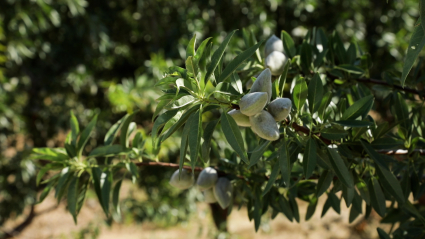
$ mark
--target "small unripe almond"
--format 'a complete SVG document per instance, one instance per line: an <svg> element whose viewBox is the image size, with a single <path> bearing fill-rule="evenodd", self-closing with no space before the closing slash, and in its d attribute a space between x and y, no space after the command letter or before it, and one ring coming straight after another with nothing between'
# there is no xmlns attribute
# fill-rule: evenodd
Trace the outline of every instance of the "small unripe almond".
<svg viewBox="0 0 425 239"><path fill-rule="evenodd" d="M273 117L276 121L281 121L285 119L289 114L291 109L292 103L290 99L286 98L278 98L274 100L268 105L268 111Z"/></svg>
<svg viewBox="0 0 425 239"><path fill-rule="evenodd" d="M223 177L218 179L213 189L214 195L218 203L221 207L223 209L227 208L230 204L232 198L233 188L233 187L230 181L226 178L223 178Z"/></svg>
<svg viewBox="0 0 425 239"><path fill-rule="evenodd" d="M197 185L200 191L201 190L202 191L213 187L215 184L217 180L218 176L217 172L214 168L210 167L206 167L208 168L203 169L199 175L197 181Z"/></svg>
<svg viewBox="0 0 425 239"><path fill-rule="evenodd" d="M217 198L216 200L213 190L213 188L211 188L203 192L204 197L204 201L207 203L213 203L217 202Z"/></svg>
<svg viewBox="0 0 425 239"><path fill-rule="evenodd" d="M268 55L265 60L265 68L266 66L269 70L270 69L272 75L277 76L282 74L284 70L285 66L286 63L287 65L287 58L282 52L274 51Z"/></svg>
<svg viewBox="0 0 425 239"><path fill-rule="evenodd" d="M194 178L192 174L193 173L191 173L185 169L182 169L181 174L179 174L179 170L177 169L173 174L170 179L169 183L173 186L179 189L186 189L191 187L194 183Z"/></svg>
<svg viewBox="0 0 425 239"><path fill-rule="evenodd" d="M274 51L284 52L284 49L282 40L277 37L278 36L273 35L266 41L265 46L265 57L269 56L268 55Z"/></svg>
<svg viewBox="0 0 425 239"><path fill-rule="evenodd" d="M266 92L255 92L253 93L249 93L242 97L239 103L241 113L248 116L254 115L262 111L268 102L268 96Z"/></svg>
<svg viewBox="0 0 425 239"><path fill-rule="evenodd" d="M279 139L279 130L275 121L275 120L272 115L268 112L264 110L259 113L253 116L250 116L251 127L252 131L262 138L270 141L274 141L278 139Z"/></svg>
<svg viewBox="0 0 425 239"><path fill-rule="evenodd" d="M271 77L272 73L271 73L270 69L264 69L260 74L256 79L256 80L251 87L250 92L250 93L257 92L266 92L268 96L268 100L267 103L269 102L272 96L272 84Z"/></svg>
<svg viewBox="0 0 425 239"><path fill-rule="evenodd" d="M244 127L248 127L252 125L250 125L249 117L245 115L239 110L234 109L228 112L228 114L232 116L233 120L234 119L238 126Z"/></svg>

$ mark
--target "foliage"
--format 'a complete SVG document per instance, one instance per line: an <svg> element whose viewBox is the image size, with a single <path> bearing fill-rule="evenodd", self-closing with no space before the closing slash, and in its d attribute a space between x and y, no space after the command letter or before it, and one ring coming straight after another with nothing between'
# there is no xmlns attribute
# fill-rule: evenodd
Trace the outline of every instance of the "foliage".
<svg viewBox="0 0 425 239"><path fill-rule="evenodd" d="M124 173L120 161L132 159L139 149L130 142L120 157L103 161L104 157L95 160L89 155L104 142L104 135L125 112L132 114L137 109L143 111L134 115L133 121L146 140L142 157L175 162L179 153L175 148L180 145L181 130L177 130L165 141L160 138L182 113L183 105L167 123L157 126L159 138L155 140L156 146L148 136L156 103L151 100L172 93L152 90L152 86L173 66L185 67L187 60L186 47L195 32L197 41L211 35L209 43L213 43L207 63L228 32L245 26L249 31L235 33L228 43L221 62L216 61L218 71L224 72L236 56L253 45L252 36L264 39L274 33L279 36L284 28L283 39L293 39L294 46L287 44L292 62L287 77L280 77L278 93L290 98L296 87L291 82L301 81L308 85L321 81L324 88L323 104L316 101L315 107L308 103L321 97L312 97L313 87L309 87L307 96L292 101L309 102L292 113L290 122L305 126L329 141L357 142L356 151L360 147L358 139L368 136L376 150L406 147L410 152L422 147L423 111L416 95L391 87L406 84L409 88L420 89L424 79L422 54L414 67L415 60L403 66L404 52L409 49L408 56L420 51L419 45L413 53L409 41L412 31L421 31L415 21L419 14L417 1L355 1L301 1L297 0L260 2L251 0L231 1L142 1L30 1L8 0L0 2L0 100L1 182L6 183L9 175L17 179L2 192L13 196L17 207L8 207L10 201L1 200L3 219L22 212L24 207L34 203L35 191L45 190L46 183L35 188L32 162L25 159L30 147L65 147L60 132L69 129L70 109L77 115L81 129L88 126L91 118L99 114L95 129L87 143L78 158L67 156L57 167L77 167L70 171L81 173L81 179L72 183L83 191L82 183L93 182L91 167L99 167L106 171L114 169L113 179L130 178L130 172ZM270 174L270 163L264 161L276 145L259 142L266 149L261 159L253 139L242 146L250 153L257 152L258 164L247 170L229 147L223 144L226 137L221 131L223 110L204 111L211 102L203 102L202 127L198 131L201 135L200 153L206 164L196 161L197 165L208 165L208 161L228 173L261 180L265 170ZM373 124L367 127L341 128L354 122L341 122L344 110L372 93L375 99L372 109L381 115L382 119L374 122L368 117L359 124ZM406 186L412 181L410 190L421 192L422 169L416 167L422 160L421 156L409 155L409 160L405 160L404 168L390 167ZM236 104L243 93L239 91L234 92L232 84L211 84L199 85L209 91L219 89L212 95L221 100L220 105ZM311 33L335 31L335 35L325 37L330 41L336 40L323 58L323 62L316 61L315 41L317 34L304 38L307 28ZM256 53L235 69L242 83L263 68L260 54ZM280 149L302 153L307 143L305 136L296 136L288 123L284 127L294 140L285 140L290 147ZM14 138L26 134L25 147L19 147L15 156L4 155L7 149L15 147ZM354 46L357 52L353 63L341 64L341 58L346 60L340 44L350 57ZM324 185L335 176L331 168L323 172L319 164L314 174L327 175ZM386 85L371 85L362 80L371 78L383 79ZM351 165L372 165L369 169L374 170L372 160L363 160ZM326 147L313 135L310 142L315 141L320 152ZM301 160L292 165L293 173L303 169ZM243 141L254 136L250 131L242 129ZM220 80L219 74L210 71L212 81ZM21 185L19 174L31 175ZM166 180L166 176L157 173L156 181ZM271 194L276 188L276 183L267 185ZM42 180L58 172L49 170ZM413 65L411 74L400 73ZM309 49L312 54L312 66L305 63L309 61ZM188 137L189 152L194 144ZM236 76L229 68L225 75ZM39 161L39 167L45 166L46 161ZM167 90L170 85L166 84L159 87ZM200 51L193 49L193 57ZM162 195L169 195L165 187ZM313 30L316 25L324 30ZM258 193L258 187L249 188ZM404 174L413 176L410 181ZM182 69L193 71L196 67ZM308 69L319 74L309 74ZM317 155L316 163L322 163ZM184 87L179 93L186 93Z"/></svg>
<svg viewBox="0 0 425 239"><path fill-rule="evenodd" d="M401 94L391 82L380 81L389 88L385 96L374 94L374 89L357 80L368 79L369 55L352 43L346 48L337 33L327 37L321 29L313 29L307 33L302 43L297 46L286 32L282 30L282 38L286 52L293 54L286 73L274 79L272 99L283 95L291 98L294 103L290 118L280 123L280 138L272 142L260 139L248 128L239 128L227 112L233 108L238 108L239 99L248 91L241 87L263 69L262 60L258 58L261 41L257 44L250 32L244 32L249 36L245 50L229 61L223 61L223 54L235 31L231 32L216 49L206 39L195 51L196 35L189 43L186 54L186 68L172 66L157 84L164 91L158 101L152 133L153 154L157 152L163 142L183 127L180 155L180 169L186 164L194 171L196 166L214 165L232 181L237 195L245 195L238 202L248 207L248 217L254 220L257 231L263 214L270 208L274 216L281 212L290 220L300 221L296 197L310 203L306 219L310 218L316 209L318 198L326 194L328 199L322 212L322 217L330 207L339 213L341 200L351 209L350 222L363 213L362 202L366 204L366 218L372 208L385 219L392 213L399 212L404 217L397 217L390 222L401 221L400 227L394 231L394 236L404 236L416 237L423 234L424 219L422 210L407 200L411 192L416 200L424 193L424 185L421 178L425 165L424 157L415 149L424 147L422 116L408 113L422 111L423 101L414 101L415 94ZM132 113L127 115L111 127L105 137L104 145L93 149L86 157L82 157L82 151L96 123L96 116L81 133L75 115L71 117L71 130L64 148L50 149L46 148L34 149L34 158L52 161L40 170L39 179L46 170L57 169L63 170L46 181L45 192L55 187L59 200L67 190L68 208L75 220L84 198L88 184L93 183L96 194L107 217L113 211L118 212L118 195L121 182L113 183L117 173L126 170L134 179L138 176L136 162L151 157L143 151L144 142L141 132L137 132L131 142L129 136L136 130ZM374 99L391 100L396 121L392 124L376 122L368 113L374 108ZM409 152L400 162L386 154L389 150L404 148ZM415 187L401 187L406 181ZM113 144L119 133L119 144ZM387 209L386 200L393 201ZM342 190L341 199L335 195ZM216 128L207 127L211 122ZM225 139L229 144L220 143Z"/></svg>

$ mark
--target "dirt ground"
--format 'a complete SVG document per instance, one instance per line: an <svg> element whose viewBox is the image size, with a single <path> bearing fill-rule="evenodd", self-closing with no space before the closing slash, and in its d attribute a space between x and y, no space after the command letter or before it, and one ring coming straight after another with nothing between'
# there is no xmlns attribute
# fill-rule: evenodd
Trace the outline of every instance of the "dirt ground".
<svg viewBox="0 0 425 239"><path fill-rule="evenodd" d="M211 218L209 207L205 204L199 203L197 212L188 223L166 228L157 226L151 223L133 224L129 225L114 223L110 228L105 224L103 211L95 198L87 199L78 217L78 225L74 224L72 217L66 210L64 203L57 205L52 193L43 202L35 207L36 216L30 225L25 228L15 239L50 239L89 238L80 236L84 231L93 230L98 230L100 239L114 239L118 238L135 239L153 238L157 239L168 238L206 238L259 239L289 238L294 239L322 239L326 238L341 239L349 239L377 238L376 227L380 227L387 231L389 230L389 225L379 225L379 217L374 212L366 222L361 215L352 223L348 224L349 210L342 201L341 206L341 214L339 215L331 209L321 218L321 211L326 199L324 196L319 200L317 209L313 217L308 222L302 218L300 223L291 222L280 213L274 220L270 220L270 215L263 217L262 224L258 232L254 231L254 222L248 219L246 209L233 210L230 216L228 226L229 234L218 235ZM9 222L1 229L8 231L23 220L22 218L13 222ZM300 216L304 216L307 208L307 203L299 201Z"/></svg>

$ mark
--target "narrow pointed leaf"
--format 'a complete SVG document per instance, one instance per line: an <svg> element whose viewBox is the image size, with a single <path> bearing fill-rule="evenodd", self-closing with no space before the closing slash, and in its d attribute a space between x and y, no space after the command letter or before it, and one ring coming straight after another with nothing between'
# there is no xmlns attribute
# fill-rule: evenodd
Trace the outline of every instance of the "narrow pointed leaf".
<svg viewBox="0 0 425 239"><path fill-rule="evenodd" d="M115 209L115 211L119 214L120 214L119 199L119 194L122 182L122 180L121 180L119 181L115 184L115 186L113 192L113 205Z"/></svg>
<svg viewBox="0 0 425 239"><path fill-rule="evenodd" d="M272 142L265 140L264 142L260 144L255 148L253 153L251 154L249 167L251 167L257 164L270 144Z"/></svg>
<svg viewBox="0 0 425 239"><path fill-rule="evenodd" d="M289 189L290 181L291 169L291 165L286 142L284 136L283 139L283 143L279 150L279 164L282 177L282 178L285 183L286 187L288 187Z"/></svg>
<svg viewBox="0 0 425 239"><path fill-rule="evenodd" d="M341 120L354 120L361 115L363 119L368 113L372 107L373 106L374 98L371 94L357 101L352 105L348 108L347 108L342 116Z"/></svg>
<svg viewBox="0 0 425 239"><path fill-rule="evenodd" d="M218 65L220 61L229 42L233 35L237 30L235 30L228 34L219 47L214 53L212 56L210 64L207 70L207 72L204 80L205 84L206 86L206 84L215 70Z"/></svg>
<svg viewBox="0 0 425 239"><path fill-rule="evenodd" d="M302 77L298 78L297 78L293 92L293 98L295 106L297 109L300 114L300 112L302 107L305 103L307 98L308 92L307 84L306 83L304 78Z"/></svg>
<svg viewBox="0 0 425 239"><path fill-rule="evenodd" d="M274 183L279 173L280 169L277 164L279 163L277 163L272 167L272 171L270 177L267 182L266 186L262 194L262 197L264 197L273 186Z"/></svg>
<svg viewBox="0 0 425 239"><path fill-rule="evenodd" d="M67 195L67 201L68 209L71 214L73 217L75 224L77 223L77 206L78 186L79 178L73 175L69 185Z"/></svg>
<svg viewBox="0 0 425 239"><path fill-rule="evenodd" d="M87 126L82 132L78 141L77 146L78 156L81 156L83 149L87 142L91 133L95 127L97 120L97 116L96 114Z"/></svg>
<svg viewBox="0 0 425 239"><path fill-rule="evenodd" d="M80 130L79 127L78 121L73 112L72 110L71 112L70 122L71 128L71 142L67 142L70 143L75 147L76 145L78 135Z"/></svg>
<svg viewBox="0 0 425 239"><path fill-rule="evenodd" d="M243 161L249 164L246 154L245 150L244 143L240 130L235 121L232 117L226 113L222 113L221 116L221 120L222 130L226 138L226 139L230 145L235 151Z"/></svg>
<svg viewBox="0 0 425 239"><path fill-rule="evenodd" d="M319 74L316 73L310 82L308 86L308 99L309 109L311 114L315 113L319 108L323 97L323 86Z"/></svg>
<svg viewBox="0 0 425 239"><path fill-rule="evenodd" d="M284 49L286 54L287 54L289 58L293 58L295 56L296 52L296 50L294 42L290 35L285 31L283 29L281 32L281 39L283 42Z"/></svg>
<svg viewBox="0 0 425 239"><path fill-rule="evenodd" d="M189 42L186 49L186 60L187 58L192 56L192 58L195 54L195 49L196 39L196 35L195 33Z"/></svg>
<svg viewBox="0 0 425 239"><path fill-rule="evenodd" d="M332 172L329 170L325 170L321 175L318 181L316 193L316 197L318 197L319 198L323 193L327 191L327 190L330 186L334 176Z"/></svg>
<svg viewBox="0 0 425 239"><path fill-rule="evenodd" d="M384 217L386 212L385 197L383 192L376 178L372 177L368 182L368 188L370 193L371 205L375 210L381 217Z"/></svg>
<svg viewBox="0 0 425 239"><path fill-rule="evenodd" d="M221 74L219 79L218 79L217 83L222 82L223 82L246 60L251 57L263 42L264 41L260 41L260 42L241 53L230 62L226 67Z"/></svg>
<svg viewBox="0 0 425 239"><path fill-rule="evenodd" d="M415 25L415 27L411 38L409 42L409 45L407 51L406 57L404 61L403 69L401 79L402 86L404 87L406 79L416 60L420 52L421 52L425 45L425 35L424 33L425 31L422 25L418 21ZM423 18L421 15L421 22Z"/></svg>
<svg viewBox="0 0 425 239"><path fill-rule="evenodd" d="M353 187L353 181L351 177L350 178L348 169L343 160L336 150L331 148L327 148L329 153L329 160L334 171L338 177L339 180L346 186L350 188Z"/></svg>
<svg viewBox="0 0 425 239"><path fill-rule="evenodd" d="M190 158L191 162L192 170L193 171L197 161L200 145L200 143L202 120L200 111L197 111L189 118L188 123L190 124L190 128L188 136L188 142L190 150Z"/></svg>
<svg viewBox="0 0 425 239"><path fill-rule="evenodd" d="M303 166L304 170L305 178L309 178L312 174L316 166L317 160L316 155L317 150L317 146L315 141L313 138L309 138L307 142L303 159Z"/></svg>
<svg viewBox="0 0 425 239"><path fill-rule="evenodd" d="M396 177L389 169L381 155L374 150L368 142L361 140L361 144L370 157L372 158L376 165L376 172L379 177L379 181L382 183L385 188L399 203L404 204L405 200L403 192L401 188L400 182L398 181Z"/></svg>

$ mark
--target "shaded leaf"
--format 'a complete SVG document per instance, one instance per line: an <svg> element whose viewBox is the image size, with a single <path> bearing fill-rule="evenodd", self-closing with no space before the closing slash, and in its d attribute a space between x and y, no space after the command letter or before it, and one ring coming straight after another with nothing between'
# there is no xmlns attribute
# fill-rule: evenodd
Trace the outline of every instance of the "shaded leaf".
<svg viewBox="0 0 425 239"><path fill-rule="evenodd" d="M240 131L235 121L231 116L226 113L222 113L221 116L221 120L222 130L229 144L236 152L242 160L249 164L246 154L244 146L244 142Z"/></svg>
<svg viewBox="0 0 425 239"><path fill-rule="evenodd" d="M419 20L415 25L415 27L411 38L409 42L409 45L407 51L406 57L404 61L403 69L401 79L401 83L404 88L405 82L405 81L417 58L420 52L421 52L425 45L425 37L423 25L422 27L421 24L418 24ZM421 19L423 19L422 16Z"/></svg>
<svg viewBox="0 0 425 239"><path fill-rule="evenodd" d="M322 100L323 94L323 86L319 74L316 73L313 77L308 86L308 95L309 109L311 114L315 113L319 108Z"/></svg>
<svg viewBox="0 0 425 239"><path fill-rule="evenodd" d="M338 178L345 186L350 188L353 187L353 181L351 177L350 178L348 169L343 160L336 150L331 148L327 148L329 155L329 160L334 171L338 177Z"/></svg>

